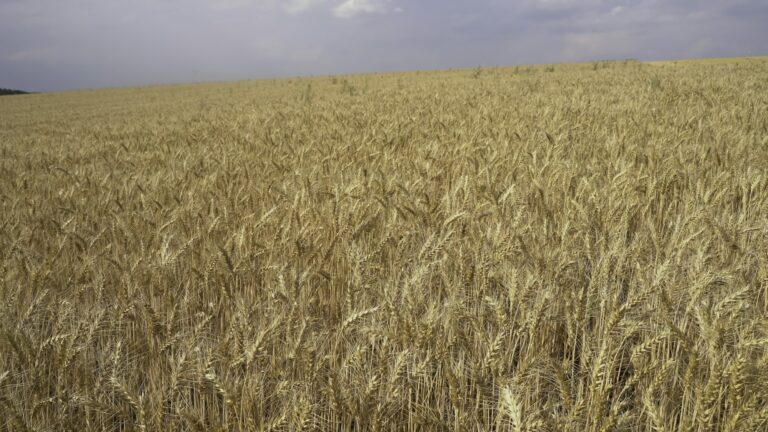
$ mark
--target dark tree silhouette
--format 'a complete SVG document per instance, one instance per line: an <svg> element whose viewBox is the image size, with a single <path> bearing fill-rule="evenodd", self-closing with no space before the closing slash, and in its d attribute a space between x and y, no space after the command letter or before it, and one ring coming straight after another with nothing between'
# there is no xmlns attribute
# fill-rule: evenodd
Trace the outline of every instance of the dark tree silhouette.
<svg viewBox="0 0 768 432"><path fill-rule="evenodd" d="M29 92L27 92L19 90L8 89L4 88L0 88L0 96L10 95L14 95L29 94Z"/></svg>

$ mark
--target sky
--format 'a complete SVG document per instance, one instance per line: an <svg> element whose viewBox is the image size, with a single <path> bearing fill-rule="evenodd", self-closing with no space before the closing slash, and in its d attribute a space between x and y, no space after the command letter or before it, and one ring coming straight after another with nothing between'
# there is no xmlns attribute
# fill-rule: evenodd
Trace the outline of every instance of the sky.
<svg viewBox="0 0 768 432"><path fill-rule="evenodd" d="M633 58L642 60L759 55L768 55L768 0L279 0L0 0L0 87L36 91L48 91L170 83L237 80L294 76L570 62Z"/></svg>

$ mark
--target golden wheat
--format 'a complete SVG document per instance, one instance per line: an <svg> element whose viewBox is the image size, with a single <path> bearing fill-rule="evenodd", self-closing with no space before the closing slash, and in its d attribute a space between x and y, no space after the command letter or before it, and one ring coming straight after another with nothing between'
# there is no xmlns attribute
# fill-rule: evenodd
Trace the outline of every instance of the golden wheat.
<svg viewBox="0 0 768 432"><path fill-rule="evenodd" d="M0 98L0 430L298 430L749 431L768 429L768 58L698 62L627 62L312 78L28 95Z"/></svg>

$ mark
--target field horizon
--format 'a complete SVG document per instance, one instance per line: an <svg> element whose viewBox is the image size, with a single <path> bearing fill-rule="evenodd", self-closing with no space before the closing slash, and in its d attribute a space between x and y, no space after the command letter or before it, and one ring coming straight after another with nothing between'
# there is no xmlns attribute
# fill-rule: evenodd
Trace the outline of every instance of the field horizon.
<svg viewBox="0 0 768 432"><path fill-rule="evenodd" d="M13 89L13 91L19 91L24 95L31 95L54 94L118 90L134 90L154 88L185 86L228 85L261 82L271 82L288 80L354 77L407 74L465 72L479 69L484 70L524 68L538 68L592 65L598 63L636 62L656 66L667 66L679 63L731 63L741 61L761 61L768 60L768 55L756 55L752 56L722 57L701 57L653 60L640 60L632 58L612 58L574 62L546 63L536 63L512 65L478 66L436 69L409 69L389 71L358 72L331 74L301 75L295 75L225 80L213 80L178 82L166 82L147 84L103 87L86 87L73 89L44 91L40 92L33 89Z"/></svg>

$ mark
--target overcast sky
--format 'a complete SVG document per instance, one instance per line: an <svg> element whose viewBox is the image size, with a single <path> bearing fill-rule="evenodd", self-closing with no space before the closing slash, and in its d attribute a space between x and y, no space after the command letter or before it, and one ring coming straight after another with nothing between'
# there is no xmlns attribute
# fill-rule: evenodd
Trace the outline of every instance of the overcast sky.
<svg viewBox="0 0 768 432"><path fill-rule="evenodd" d="M0 0L0 87L42 91L196 81L249 79L286 76L582 61L619 58L657 59L768 54L768 0L281 0Z"/></svg>

